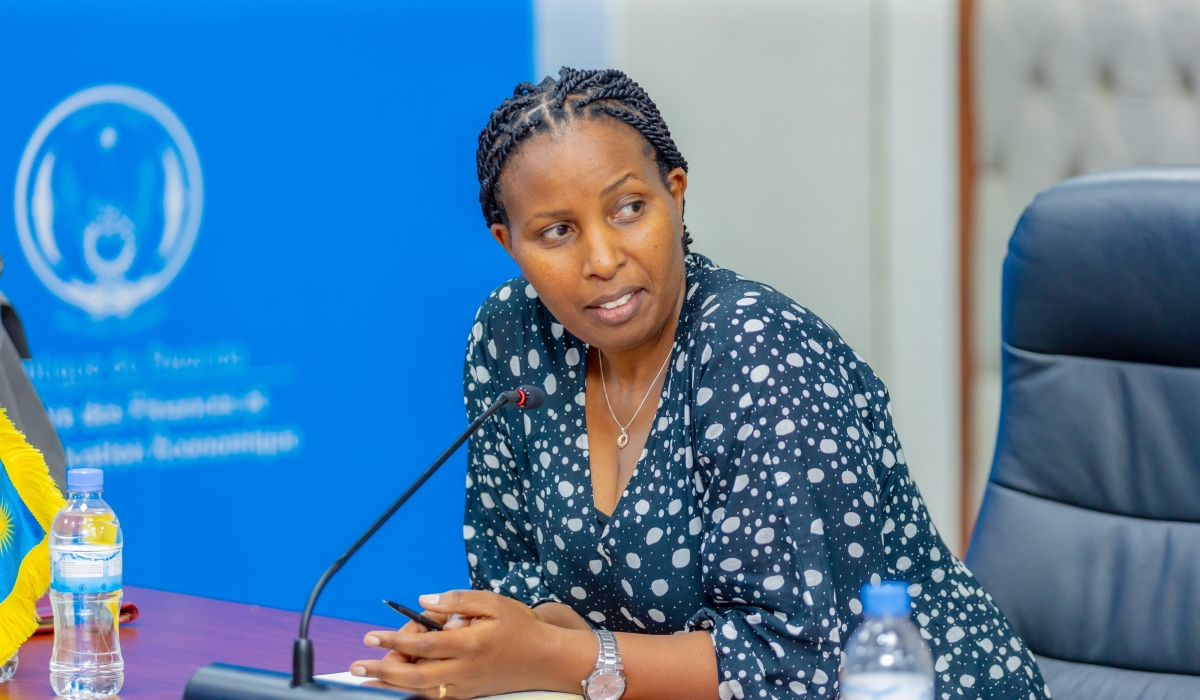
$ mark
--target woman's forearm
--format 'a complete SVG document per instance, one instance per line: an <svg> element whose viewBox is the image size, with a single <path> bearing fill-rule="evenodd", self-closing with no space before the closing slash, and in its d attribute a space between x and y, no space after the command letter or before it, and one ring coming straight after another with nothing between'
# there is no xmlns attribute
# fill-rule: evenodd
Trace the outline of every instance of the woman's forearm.
<svg viewBox="0 0 1200 700"><path fill-rule="evenodd" d="M538 619L546 623L562 628L587 631L591 629L591 625L573 609L565 604L554 602L544 602L533 608Z"/></svg>
<svg viewBox="0 0 1200 700"><path fill-rule="evenodd" d="M718 698L719 683L716 656L710 632L697 631L684 634L660 635L617 633L616 637L626 676L628 690L621 700L677 699L682 700L705 700Z"/></svg>
<svg viewBox="0 0 1200 700"><path fill-rule="evenodd" d="M719 681L715 654L710 633L692 632L687 634L660 635L617 633L616 638L627 681L627 690L621 700L704 700L717 698ZM580 693L580 684L594 670L599 646L593 631L561 628L553 633L557 637L549 647L557 651L548 660L548 670L555 690Z"/></svg>

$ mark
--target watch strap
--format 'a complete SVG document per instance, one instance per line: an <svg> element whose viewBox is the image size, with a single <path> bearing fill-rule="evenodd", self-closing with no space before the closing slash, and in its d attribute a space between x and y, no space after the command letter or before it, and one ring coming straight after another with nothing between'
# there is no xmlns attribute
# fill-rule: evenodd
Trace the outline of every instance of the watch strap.
<svg viewBox="0 0 1200 700"><path fill-rule="evenodd" d="M596 669L623 669L623 667L614 634L608 630L596 629L595 631L599 644L599 649Z"/></svg>

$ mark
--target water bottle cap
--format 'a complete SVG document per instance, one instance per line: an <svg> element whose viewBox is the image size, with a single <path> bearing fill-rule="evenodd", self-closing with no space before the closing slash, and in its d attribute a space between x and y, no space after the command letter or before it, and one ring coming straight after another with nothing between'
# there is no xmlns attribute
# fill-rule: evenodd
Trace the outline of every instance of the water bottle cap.
<svg viewBox="0 0 1200 700"><path fill-rule="evenodd" d="M67 491L82 492L97 492L103 490L103 470L92 468L79 468L66 471Z"/></svg>
<svg viewBox="0 0 1200 700"><path fill-rule="evenodd" d="M873 617L884 616L908 616L910 612L910 604L911 600L905 583L898 581L884 581L877 585L867 584L863 586L861 593L864 615Z"/></svg>

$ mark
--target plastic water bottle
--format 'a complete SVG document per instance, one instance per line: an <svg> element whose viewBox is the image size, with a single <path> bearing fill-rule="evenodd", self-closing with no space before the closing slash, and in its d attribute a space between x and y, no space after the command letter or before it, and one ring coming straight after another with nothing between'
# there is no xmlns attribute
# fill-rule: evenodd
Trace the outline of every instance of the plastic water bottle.
<svg viewBox="0 0 1200 700"><path fill-rule="evenodd" d="M932 657L928 647L910 618L910 600L905 583L887 581L877 585L864 585L861 596L864 618L846 646L844 663L840 675L841 697L845 700L932 700L934 691L934 677Z"/></svg>
<svg viewBox="0 0 1200 700"><path fill-rule="evenodd" d="M68 502L54 519L49 540L52 575L50 596L54 614L55 636L50 665L51 683L56 695L73 700L88 700L115 696L122 687L124 666L119 643L118 626L122 587L122 534L116 515L101 497L103 474L99 469L74 469L67 472Z"/></svg>

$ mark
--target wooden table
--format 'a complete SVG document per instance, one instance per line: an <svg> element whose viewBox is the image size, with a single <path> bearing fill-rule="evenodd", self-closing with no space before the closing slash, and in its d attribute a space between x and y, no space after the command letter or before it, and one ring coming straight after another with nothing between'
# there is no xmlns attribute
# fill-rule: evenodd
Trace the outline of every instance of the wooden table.
<svg viewBox="0 0 1200 700"><path fill-rule="evenodd" d="M125 700L179 700L188 680L197 668L213 661L290 672L292 640L297 636L299 613L127 586L124 599L137 604L141 614L137 621L121 627L120 636L125 668L125 682L119 697ZM380 626L314 616L310 629L315 651L315 673L320 674L347 671L352 661L380 656L379 652L362 645L363 634ZM14 680L0 684L0 697L15 700L44 700L56 698L49 684L49 661L54 635L35 635L20 648L18 669Z"/></svg>

